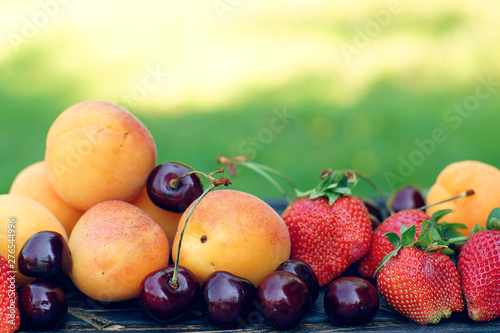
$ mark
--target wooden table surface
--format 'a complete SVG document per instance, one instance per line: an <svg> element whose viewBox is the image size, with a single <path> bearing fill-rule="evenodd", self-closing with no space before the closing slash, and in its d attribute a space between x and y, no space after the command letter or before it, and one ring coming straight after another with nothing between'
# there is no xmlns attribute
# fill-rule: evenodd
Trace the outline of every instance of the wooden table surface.
<svg viewBox="0 0 500 333"><path fill-rule="evenodd" d="M67 294L69 301L70 310L63 325L56 331L61 332L95 332L99 331L118 332L210 332L218 331L237 332L276 332L257 309L252 317L249 325L232 330L223 330L209 325L204 319L199 308L195 308L190 314L173 323L167 324L157 322L147 316L140 306L137 300L105 304L97 302L85 296L75 289L71 289ZM422 325L411 322L394 311L381 299L379 311L371 323L360 326L349 326L345 327L337 326L329 321L323 309L324 288L310 313L299 326L295 328L293 332L431 332L500 332L500 320L484 323L473 323L464 312L455 314L450 318L446 319L435 325Z"/></svg>
<svg viewBox="0 0 500 333"><path fill-rule="evenodd" d="M208 325L197 306L190 314L173 323L166 324L157 322L146 315L136 299L128 301L107 304L98 302L82 294L69 282L66 288L68 301L70 309L63 324L56 332L94 332L98 331L121 332L210 332L218 331L235 332L276 332L257 309L251 317L251 321L248 325L232 330L224 330ZM485 323L476 323L469 319L466 312L458 313L436 325L422 325L413 323L390 308L384 300L380 298L380 308L372 322L361 326L349 326L345 327L337 326L330 322L323 309L323 295L326 287L323 287L319 297L309 314L299 326L291 332L436 332L500 332L500 319ZM278 201L271 204L280 213L284 208L284 203ZM342 275L353 276L357 275L355 265ZM27 332L23 329L18 332Z"/></svg>

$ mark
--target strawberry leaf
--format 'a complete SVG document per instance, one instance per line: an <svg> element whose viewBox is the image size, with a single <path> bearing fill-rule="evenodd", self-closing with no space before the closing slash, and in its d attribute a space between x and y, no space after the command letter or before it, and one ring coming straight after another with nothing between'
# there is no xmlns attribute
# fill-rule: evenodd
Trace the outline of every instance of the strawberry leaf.
<svg viewBox="0 0 500 333"><path fill-rule="evenodd" d="M352 193L351 189L347 187L337 187L335 191L336 192L340 194L347 195L351 195Z"/></svg>
<svg viewBox="0 0 500 333"><path fill-rule="evenodd" d="M376 277L378 273L384 266L387 261L391 258L397 255L397 254L400 249L401 248L396 248L395 250L390 252L385 256L381 262L380 266L377 269L374 273L373 278L377 278Z"/></svg>
<svg viewBox="0 0 500 333"><path fill-rule="evenodd" d="M495 217L493 217L493 218L487 221L487 229L492 230L500 230L500 220Z"/></svg>
<svg viewBox="0 0 500 333"><path fill-rule="evenodd" d="M489 230L500 230L500 208L494 208L490 213L487 219L486 224L486 229Z"/></svg>
<svg viewBox="0 0 500 333"><path fill-rule="evenodd" d="M494 208L490 213L487 220L489 220L494 217L495 217L500 220L500 208Z"/></svg>
<svg viewBox="0 0 500 333"><path fill-rule="evenodd" d="M317 186L313 189L308 191L300 191L296 190L293 196L299 198L307 197L311 199L325 198L328 199L330 205L333 205L336 200L341 196L348 196L352 195L352 188L356 185L358 180L355 173L349 170L324 170L321 174L321 179Z"/></svg>
<svg viewBox="0 0 500 333"><path fill-rule="evenodd" d="M439 251L447 255L454 255L455 251L446 246L446 247L439 249Z"/></svg>
<svg viewBox="0 0 500 333"><path fill-rule="evenodd" d="M416 242L415 241L415 246L421 249L426 249L433 241L433 237L430 230L429 226L422 226L419 236Z"/></svg>
<svg viewBox="0 0 500 333"><path fill-rule="evenodd" d="M396 250L399 246L400 248L401 240L400 242L400 237L397 233L391 232L384 234L383 237L384 235L387 239L393 246Z"/></svg>
<svg viewBox="0 0 500 333"><path fill-rule="evenodd" d="M413 245L413 240L415 236L416 232L415 224L409 228L403 224L400 229L401 237L396 233L391 232L384 234L388 241L394 246L394 250L390 252L384 257L376 271L374 273L373 278L377 278L376 277L378 273L389 259L397 255L397 254L402 247L409 246Z"/></svg>
<svg viewBox="0 0 500 333"><path fill-rule="evenodd" d="M376 278L378 273L389 259L397 255L397 254L402 247L415 247L425 251L439 251L451 256L455 252L448 247L450 239L443 239L442 235L440 232L441 225L437 223L438 220L447 214L451 212L451 210L443 210L434 214L430 220L423 220L422 223L419 236L415 242L414 240L416 233L416 226L414 225L408 228L405 224L401 225L401 238L394 232L383 234L394 247L394 250L390 252L385 256L380 265L374 273L373 278ZM455 236L456 229L462 228L464 226L460 224L452 224L447 223L442 228L442 230L446 231L450 234ZM461 236L456 236L455 239L460 240L466 239L467 238L460 233ZM449 230L445 228L451 225Z"/></svg>
<svg viewBox="0 0 500 333"><path fill-rule="evenodd" d="M416 232L416 228L415 225L410 226L412 227L407 227L403 224L401 227L401 245L402 247L407 246L409 246L413 244Z"/></svg>
<svg viewBox="0 0 500 333"><path fill-rule="evenodd" d="M446 215L453 212L452 211L451 209L446 209L444 210L439 210L434 213L431 217L431 221L436 222L436 223Z"/></svg>
<svg viewBox="0 0 500 333"><path fill-rule="evenodd" d="M424 230L422 229L427 228L432 238L431 242L433 241L442 240L441 234L440 234L438 225L436 220L433 220L431 217L431 220L423 220L421 230Z"/></svg>
<svg viewBox="0 0 500 333"><path fill-rule="evenodd" d="M311 190L306 191L302 191L298 189L295 189L294 193L293 194L294 197L299 197L297 198L304 197L308 197L311 192Z"/></svg>
<svg viewBox="0 0 500 333"><path fill-rule="evenodd" d="M456 229L468 229L464 224L442 222L438 225L438 229L442 239L446 241L450 244L459 244L464 243L467 239L467 237L463 235L464 234Z"/></svg>
<svg viewBox="0 0 500 333"><path fill-rule="evenodd" d="M440 210L435 213L431 216L430 222L432 226L431 228L431 232L435 241L438 241L440 245L453 246L464 243L468 239L462 233L456 229L467 229L466 224L457 223L439 222L443 217L452 212L451 208L444 210Z"/></svg>
<svg viewBox="0 0 500 333"><path fill-rule="evenodd" d="M340 194L330 194L326 197L328 197L329 203L330 206L334 204L333 203L340 197Z"/></svg>
<svg viewBox="0 0 500 333"><path fill-rule="evenodd" d="M314 199L316 199L324 196L324 194L320 192L313 191L309 196L309 198Z"/></svg>
<svg viewBox="0 0 500 333"><path fill-rule="evenodd" d="M472 229L469 235L469 238L474 234L480 231L486 230L487 229L483 227L478 224L475 224L475 225Z"/></svg>

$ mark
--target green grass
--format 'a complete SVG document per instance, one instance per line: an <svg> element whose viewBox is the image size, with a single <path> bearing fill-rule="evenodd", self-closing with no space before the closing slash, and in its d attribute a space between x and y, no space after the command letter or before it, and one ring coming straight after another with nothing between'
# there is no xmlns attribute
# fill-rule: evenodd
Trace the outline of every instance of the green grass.
<svg viewBox="0 0 500 333"><path fill-rule="evenodd" d="M457 129L452 128L453 124L444 120L444 112L472 92L475 86L466 87L461 91L447 91L421 98L407 93L389 78L379 81L361 101L350 107L340 107L312 100L291 103L271 97L283 92L260 92L239 104L212 112L191 112L187 115L155 115L144 113L137 114L151 132L157 144L159 162L175 160L184 162L200 170L208 172L218 169L215 159L220 154L234 156L248 152L258 162L282 171L304 189L314 186L322 168L353 168L368 175L387 193L395 186L387 181L387 172L399 176L397 185L416 183L424 187L432 185L438 172L447 164L461 159L477 159L500 167L500 161L493 135L500 120L496 107L500 101L496 96L482 102L479 109L470 113ZM4 144L2 151L3 164L0 190L6 194L14 177L22 168L43 158L45 137L51 123L60 111L69 106L62 103L66 98L46 97L1 99L0 106L2 110L12 110L3 115L0 139ZM233 180L233 188L247 191L263 197L275 197L280 195L261 177L249 170L242 169L240 175ZM404 161L409 161L412 153L421 157L410 174L400 175L398 169ZM436 127L442 129L447 138L444 142L428 144ZM274 123L276 109L293 116L284 124ZM359 192L375 195L366 185L360 185ZM420 148L415 141L427 142L427 148Z"/></svg>
<svg viewBox="0 0 500 333"><path fill-rule="evenodd" d="M16 52L0 41L0 73L0 162L0 193L7 193L15 176L28 165L43 159L47 131L58 114L71 105L84 100L101 99L121 103L120 96L140 84L148 68L159 68L171 75L155 90L149 91L145 99L128 107L150 130L157 144L159 162L179 160L207 173L219 169L214 159L221 154L232 155L251 154L254 161L280 170L304 189L314 187L323 168L352 168L369 176L385 193L404 183L415 183L425 188L431 186L440 170L453 161L476 159L500 167L496 136L500 119L498 86L473 111L451 115L448 110L471 99L480 84L478 78L491 76L495 82L500 81L499 46L491 41L497 40L498 22L489 13L500 7L494 3L466 5L450 8L442 4L408 4L349 62L339 49L342 43L354 44L357 29L363 29L386 4L372 1L361 7L348 4L331 4L325 1L323 10L294 9L278 5L247 4L238 8L223 22L208 7L198 13L201 26L191 27L194 21L165 21L160 11L147 11L153 30L128 30L128 36L114 29L112 34L95 34L95 27L58 25L65 19L78 19L72 11L61 8L60 16ZM248 170L242 170L231 186L266 198L280 196L263 178ZM135 17L134 4L124 4L123 10L113 19L118 23ZM357 192L368 195L376 194L366 184L360 183ZM282 123L276 120L276 110L291 115ZM440 131L445 138L436 143L431 141L434 131ZM20 32L20 26L13 25L7 30ZM207 34L202 36L196 33L201 28Z"/></svg>

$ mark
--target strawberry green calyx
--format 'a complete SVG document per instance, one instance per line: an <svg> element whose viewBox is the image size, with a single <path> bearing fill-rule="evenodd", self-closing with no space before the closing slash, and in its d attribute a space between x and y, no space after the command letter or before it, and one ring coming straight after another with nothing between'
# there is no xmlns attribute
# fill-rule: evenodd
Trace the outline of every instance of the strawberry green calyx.
<svg viewBox="0 0 500 333"><path fill-rule="evenodd" d="M467 228L465 224L457 223L450 223L443 221L439 222L443 217L452 212L452 210L449 209L445 210L440 210L436 212L432 215L430 220L426 222L431 224L430 232L432 233L433 240L440 245L442 245L454 248L456 245L463 244L467 241L467 237L465 236L459 231L456 229L465 229Z"/></svg>
<svg viewBox="0 0 500 333"><path fill-rule="evenodd" d="M308 191L302 191L296 190L294 196L294 197L299 198L307 197L311 199L315 199L324 197L328 199L330 206L341 196L348 196L352 195L352 190L358 181L356 173L350 170L333 170L329 169L322 171L319 184L313 189Z"/></svg>
<svg viewBox="0 0 500 333"><path fill-rule="evenodd" d="M319 184L313 189L308 191L301 191L295 190L294 197L298 198L302 198L306 197L310 199L327 198L330 206L334 204L337 199L342 196L352 196L354 187L355 187L360 179L364 181L376 191L385 208L390 214L394 213L388 205L385 196L375 183L368 177L357 171L347 169L341 170L326 169L321 172Z"/></svg>
<svg viewBox="0 0 500 333"><path fill-rule="evenodd" d="M451 210L441 210L433 214L430 220L423 220L419 237L414 242L416 231L415 225L408 228L404 223L401 227L401 238L397 233L391 232L385 234L389 242L394 246L394 250L388 253L384 258L373 276L375 278L378 273L389 259L397 255L400 250L404 247L414 247L426 252L439 251L450 256L456 252L452 248L456 245L465 243L467 238L460 233L457 229L462 229L467 227L463 224L442 222L437 222L446 215L452 212Z"/></svg>

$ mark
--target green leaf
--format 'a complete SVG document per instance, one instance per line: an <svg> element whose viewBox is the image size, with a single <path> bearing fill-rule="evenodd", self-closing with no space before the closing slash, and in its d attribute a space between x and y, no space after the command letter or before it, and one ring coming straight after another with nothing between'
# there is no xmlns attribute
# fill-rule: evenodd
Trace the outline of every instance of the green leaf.
<svg viewBox="0 0 500 333"><path fill-rule="evenodd" d="M495 217L500 220L500 208L494 208L490 213L487 219L488 220L489 220Z"/></svg>
<svg viewBox="0 0 500 333"><path fill-rule="evenodd" d="M500 230L500 220L495 217L489 219L487 223L487 229L490 230Z"/></svg>
<svg viewBox="0 0 500 333"><path fill-rule="evenodd" d="M404 225L402 225L401 228L401 246L408 246L412 244L415 237L416 232L416 228L415 225L414 225L409 228L408 228ZM405 228L406 228L406 230L402 230Z"/></svg>
<svg viewBox="0 0 500 333"><path fill-rule="evenodd" d="M443 240L447 240L450 244L455 242L455 238L464 237L465 237L462 232L461 232L456 229L467 229L467 228L464 224L443 222L438 225L439 232Z"/></svg>
<svg viewBox="0 0 500 333"><path fill-rule="evenodd" d="M467 237L460 233L460 236L449 238L448 241L449 244L455 244L453 245L463 244L467 241L468 237Z"/></svg>
<svg viewBox="0 0 500 333"><path fill-rule="evenodd" d="M427 225L426 227L422 226L419 236L416 242L415 241L415 245L421 249L423 249L427 248L429 244L433 243L433 239L429 226Z"/></svg>
<svg viewBox="0 0 500 333"><path fill-rule="evenodd" d="M474 234L480 231L486 230L485 228L477 224L472 228L472 229L469 235L469 238Z"/></svg>
<svg viewBox="0 0 500 333"><path fill-rule="evenodd" d="M384 266L389 259L397 255L397 254L400 249L399 247L394 250L390 252L385 256L381 262L381 263L377 269L374 273L373 278L376 278L376 276L378 273Z"/></svg>
<svg viewBox="0 0 500 333"><path fill-rule="evenodd" d="M432 237L431 241L432 243L432 240L440 240L442 239L437 222L432 220L428 221L430 220L424 220L422 221L421 232L426 228L427 228L430 235L425 237Z"/></svg>
<svg viewBox="0 0 500 333"><path fill-rule="evenodd" d="M500 230L500 229L498 229L500 226L500 208L494 208L490 213L487 219L486 224L486 229L491 230ZM494 223L492 227L492 222Z"/></svg>
<svg viewBox="0 0 500 333"><path fill-rule="evenodd" d="M454 223L442 222L438 225L443 231L452 232L457 232L462 233L459 231L456 230L458 229L467 229L467 227L465 224L459 223Z"/></svg>
<svg viewBox="0 0 500 333"><path fill-rule="evenodd" d="M453 212L451 209L446 209L442 210L439 210L434 213L431 217L431 221L436 222L436 223L446 215Z"/></svg>
<svg viewBox="0 0 500 333"><path fill-rule="evenodd" d="M308 197L311 199L323 198L328 198L330 206L341 196L348 196L352 195L352 190L356 183L357 179L352 171L346 170L333 170L329 169L322 172L320 180L316 187L314 189L307 191L295 191L295 197Z"/></svg>
<svg viewBox="0 0 500 333"><path fill-rule="evenodd" d="M299 198L308 197L312 192L312 190L305 191L301 191L297 189L295 189L295 193L293 193L293 196Z"/></svg>
<svg viewBox="0 0 500 333"><path fill-rule="evenodd" d="M324 196L324 193L313 191L309 196L310 199L315 199L320 198Z"/></svg>
<svg viewBox="0 0 500 333"><path fill-rule="evenodd" d="M336 192L341 194L348 195L352 194L351 189L346 187L337 187L335 191Z"/></svg>
<svg viewBox="0 0 500 333"><path fill-rule="evenodd" d="M390 232L383 235L383 237L384 235L387 239L393 246L396 250L399 246L400 247L401 242L400 237L399 235L393 232Z"/></svg>
<svg viewBox="0 0 500 333"><path fill-rule="evenodd" d="M446 248L439 250L441 252L447 255L452 255L456 252L455 251L447 247Z"/></svg>
<svg viewBox="0 0 500 333"><path fill-rule="evenodd" d="M328 193L329 204L330 206L334 204L333 203L340 197L340 194L336 193L330 193L329 195Z"/></svg>

